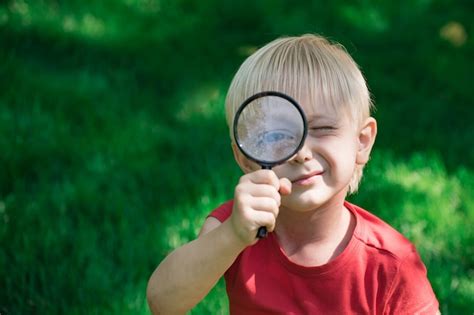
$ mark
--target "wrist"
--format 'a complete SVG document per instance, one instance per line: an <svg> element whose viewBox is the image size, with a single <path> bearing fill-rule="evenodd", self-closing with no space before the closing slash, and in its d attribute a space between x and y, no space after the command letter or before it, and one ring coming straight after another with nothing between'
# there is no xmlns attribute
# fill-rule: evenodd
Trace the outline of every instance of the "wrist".
<svg viewBox="0 0 474 315"><path fill-rule="evenodd" d="M239 233L238 229L235 225L231 218L230 218L224 222L221 226L224 231L227 240L234 246L241 251L253 243L254 239L251 242Z"/></svg>

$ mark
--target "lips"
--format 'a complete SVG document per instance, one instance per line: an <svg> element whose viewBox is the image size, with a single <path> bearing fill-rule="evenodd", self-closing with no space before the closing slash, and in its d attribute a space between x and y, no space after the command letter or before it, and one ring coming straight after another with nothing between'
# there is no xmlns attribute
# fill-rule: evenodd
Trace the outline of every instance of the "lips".
<svg viewBox="0 0 474 315"><path fill-rule="evenodd" d="M300 184L304 185L305 184L309 184L313 182L317 176L323 174L323 171L316 171L309 173L299 177L291 182L295 184Z"/></svg>

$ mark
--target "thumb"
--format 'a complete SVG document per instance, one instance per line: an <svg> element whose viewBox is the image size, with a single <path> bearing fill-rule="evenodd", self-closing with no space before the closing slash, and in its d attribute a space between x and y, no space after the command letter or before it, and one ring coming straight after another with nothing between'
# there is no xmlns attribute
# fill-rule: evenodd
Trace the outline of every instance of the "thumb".
<svg viewBox="0 0 474 315"><path fill-rule="evenodd" d="M292 189L292 185L289 179L287 178L283 178L279 179L279 181L280 185L279 192L281 195L288 195L290 194Z"/></svg>

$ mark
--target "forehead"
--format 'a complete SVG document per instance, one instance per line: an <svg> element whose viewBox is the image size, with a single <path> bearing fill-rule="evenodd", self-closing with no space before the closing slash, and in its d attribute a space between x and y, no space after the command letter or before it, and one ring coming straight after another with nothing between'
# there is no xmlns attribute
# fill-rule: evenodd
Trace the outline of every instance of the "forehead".
<svg viewBox="0 0 474 315"><path fill-rule="evenodd" d="M312 100L306 99L299 103L306 116L308 122L335 123L341 122L348 119L349 114L347 108L343 108L342 106L337 106L328 102L321 102L316 100Z"/></svg>

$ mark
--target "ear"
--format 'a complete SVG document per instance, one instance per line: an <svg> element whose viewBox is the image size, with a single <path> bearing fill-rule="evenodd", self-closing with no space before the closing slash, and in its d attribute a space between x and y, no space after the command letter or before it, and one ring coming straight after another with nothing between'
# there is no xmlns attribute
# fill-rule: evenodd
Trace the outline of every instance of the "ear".
<svg viewBox="0 0 474 315"><path fill-rule="evenodd" d="M253 162L243 155L243 154L239 149L234 141L233 140L231 144L234 156L234 157L237 163L241 169L244 173L249 173L256 170L260 168L257 163Z"/></svg>
<svg viewBox="0 0 474 315"><path fill-rule="evenodd" d="M365 121L360 130L358 136L358 149L356 157L356 163L360 165L365 165L368 161L370 156L371 150L374 144L377 132L377 121L372 117L368 117Z"/></svg>

